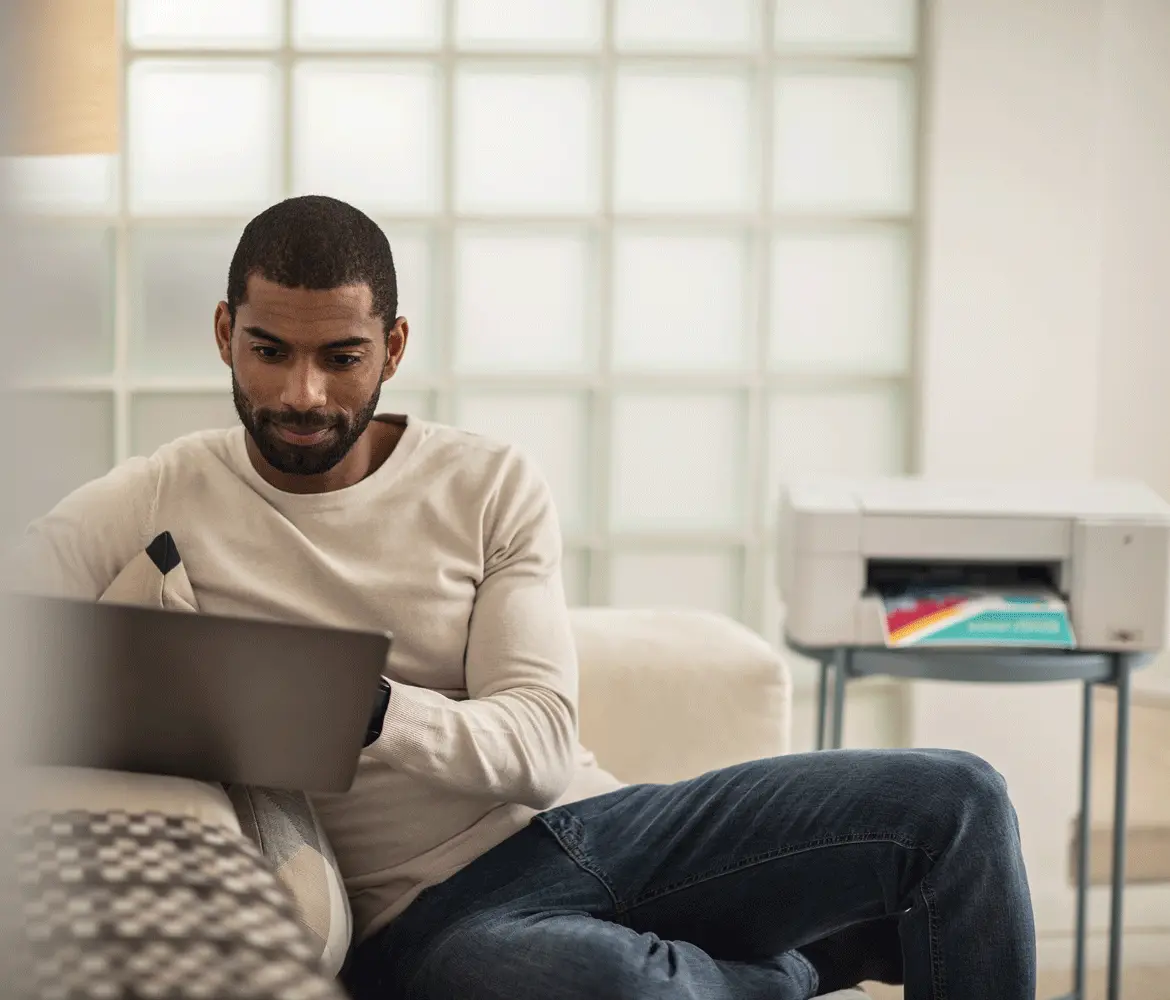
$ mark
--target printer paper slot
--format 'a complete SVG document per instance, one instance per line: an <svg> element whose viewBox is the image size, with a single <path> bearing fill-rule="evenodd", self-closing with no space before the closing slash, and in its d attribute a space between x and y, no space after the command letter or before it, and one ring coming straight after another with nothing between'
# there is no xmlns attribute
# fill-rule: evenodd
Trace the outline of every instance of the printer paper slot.
<svg viewBox="0 0 1170 1000"><path fill-rule="evenodd" d="M1056 589L1057 567L1043 564L977 563L946 562L940 563L883 560L867 564L867 589L879 597L882 605L882 627L887 647L900 648L909 646L1075 648L1076 644L1066 599Z"/></svg>
<svg viewBox="0 0 1170 1000"><path fill-rule="evenodd" d="M1039 590L1060 594L1060 564L1039 562L955 561L932 561L881 559L871 559L866 562L866 588L885 597L916 590L928 590L942 588L965 588L987 590L1018 589Z"/></svg>

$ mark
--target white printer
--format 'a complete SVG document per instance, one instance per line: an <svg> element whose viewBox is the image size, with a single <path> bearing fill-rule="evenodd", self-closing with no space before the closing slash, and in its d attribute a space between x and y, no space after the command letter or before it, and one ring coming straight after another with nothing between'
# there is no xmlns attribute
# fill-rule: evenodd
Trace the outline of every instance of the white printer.
<svg viewBox="0 0 1170 1000"><path fill-rule="evenodd" d="M912 586L1047 587L1067 601L1077 647L1084 650L1150 652L1166 647L1170 631L1170 506L1148 487L1134 482L1048 483L961 483L913 477L857 482L821 482L786 486L781 499L779 573L787 637L798 645L811 648L884 645L882 595Z"/></svg>

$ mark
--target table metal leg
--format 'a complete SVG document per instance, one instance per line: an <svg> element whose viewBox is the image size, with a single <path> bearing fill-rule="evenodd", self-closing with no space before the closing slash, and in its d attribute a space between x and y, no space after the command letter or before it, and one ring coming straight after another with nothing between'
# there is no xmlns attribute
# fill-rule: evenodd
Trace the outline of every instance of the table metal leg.
<svg viewBox="0 0 1170 1000"><path fill-rule="evenodd" d="M1088 929L1088 902L1090 870L1091 805L1091 777L1092 773L1094 685L1087 681L1083 686L1082 729L1080 789L1080 804L1078 818L1078 840L1076 908L1075 955L1073 991L1071 995L1076 1000L1086 1000L1086 953Z"/></svg>
<svg viewBox="0 0 1170 1000"><path fill-rule="evenodd" d="M1108 985L1107 1000L1121 1000L1123 919L1126 872L1128 766L1129 762L1131 682L1131 658L1123 652L1114 656L1117 697L1117 712L1112 857L1112 872Z"/></svg>
<svg viewBox="0 0 1170 1000"><path fill-rule="evenodd" d="M820 660L816 733L816 747L817 751L825 749L827 725L828 702L829 664L827 660Z"/></svg>
<svg viewBox="0 0 1170 1000"><path fill-rule="evenodd" d="M848 680L852 656L852 651L848 649L841 649L835 655L835 672L832 741L832 749L840 749L843 745L843 731L846 684Z"/></svg>

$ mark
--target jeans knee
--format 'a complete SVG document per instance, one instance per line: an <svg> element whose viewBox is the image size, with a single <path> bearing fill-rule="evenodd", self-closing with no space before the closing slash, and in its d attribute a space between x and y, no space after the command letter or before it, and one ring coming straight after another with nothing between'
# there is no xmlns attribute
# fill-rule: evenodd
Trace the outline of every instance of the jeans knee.
<svg viewBox="0 0 1170 1000"><path fill-rule="evenodd" d="M948 797L957 803L960 813L974 816L982 822L1014 816L1007 783L1003 775L986 760L978 755L963 751L944 751L940 761L940 773L938 777L950 793Z"/></svg>

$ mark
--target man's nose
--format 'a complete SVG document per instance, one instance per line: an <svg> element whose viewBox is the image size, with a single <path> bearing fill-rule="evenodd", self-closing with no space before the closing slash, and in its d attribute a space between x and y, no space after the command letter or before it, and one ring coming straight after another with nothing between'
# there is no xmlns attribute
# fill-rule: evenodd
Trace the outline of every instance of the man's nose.
<svg viewBox="0 0 1170 1000"><path fill-rule="evenodd" d="M291 369L284 383L280 401L284 408L304 412L324 407L327 401L325 373L312 363L299 363Z"/></svg>

